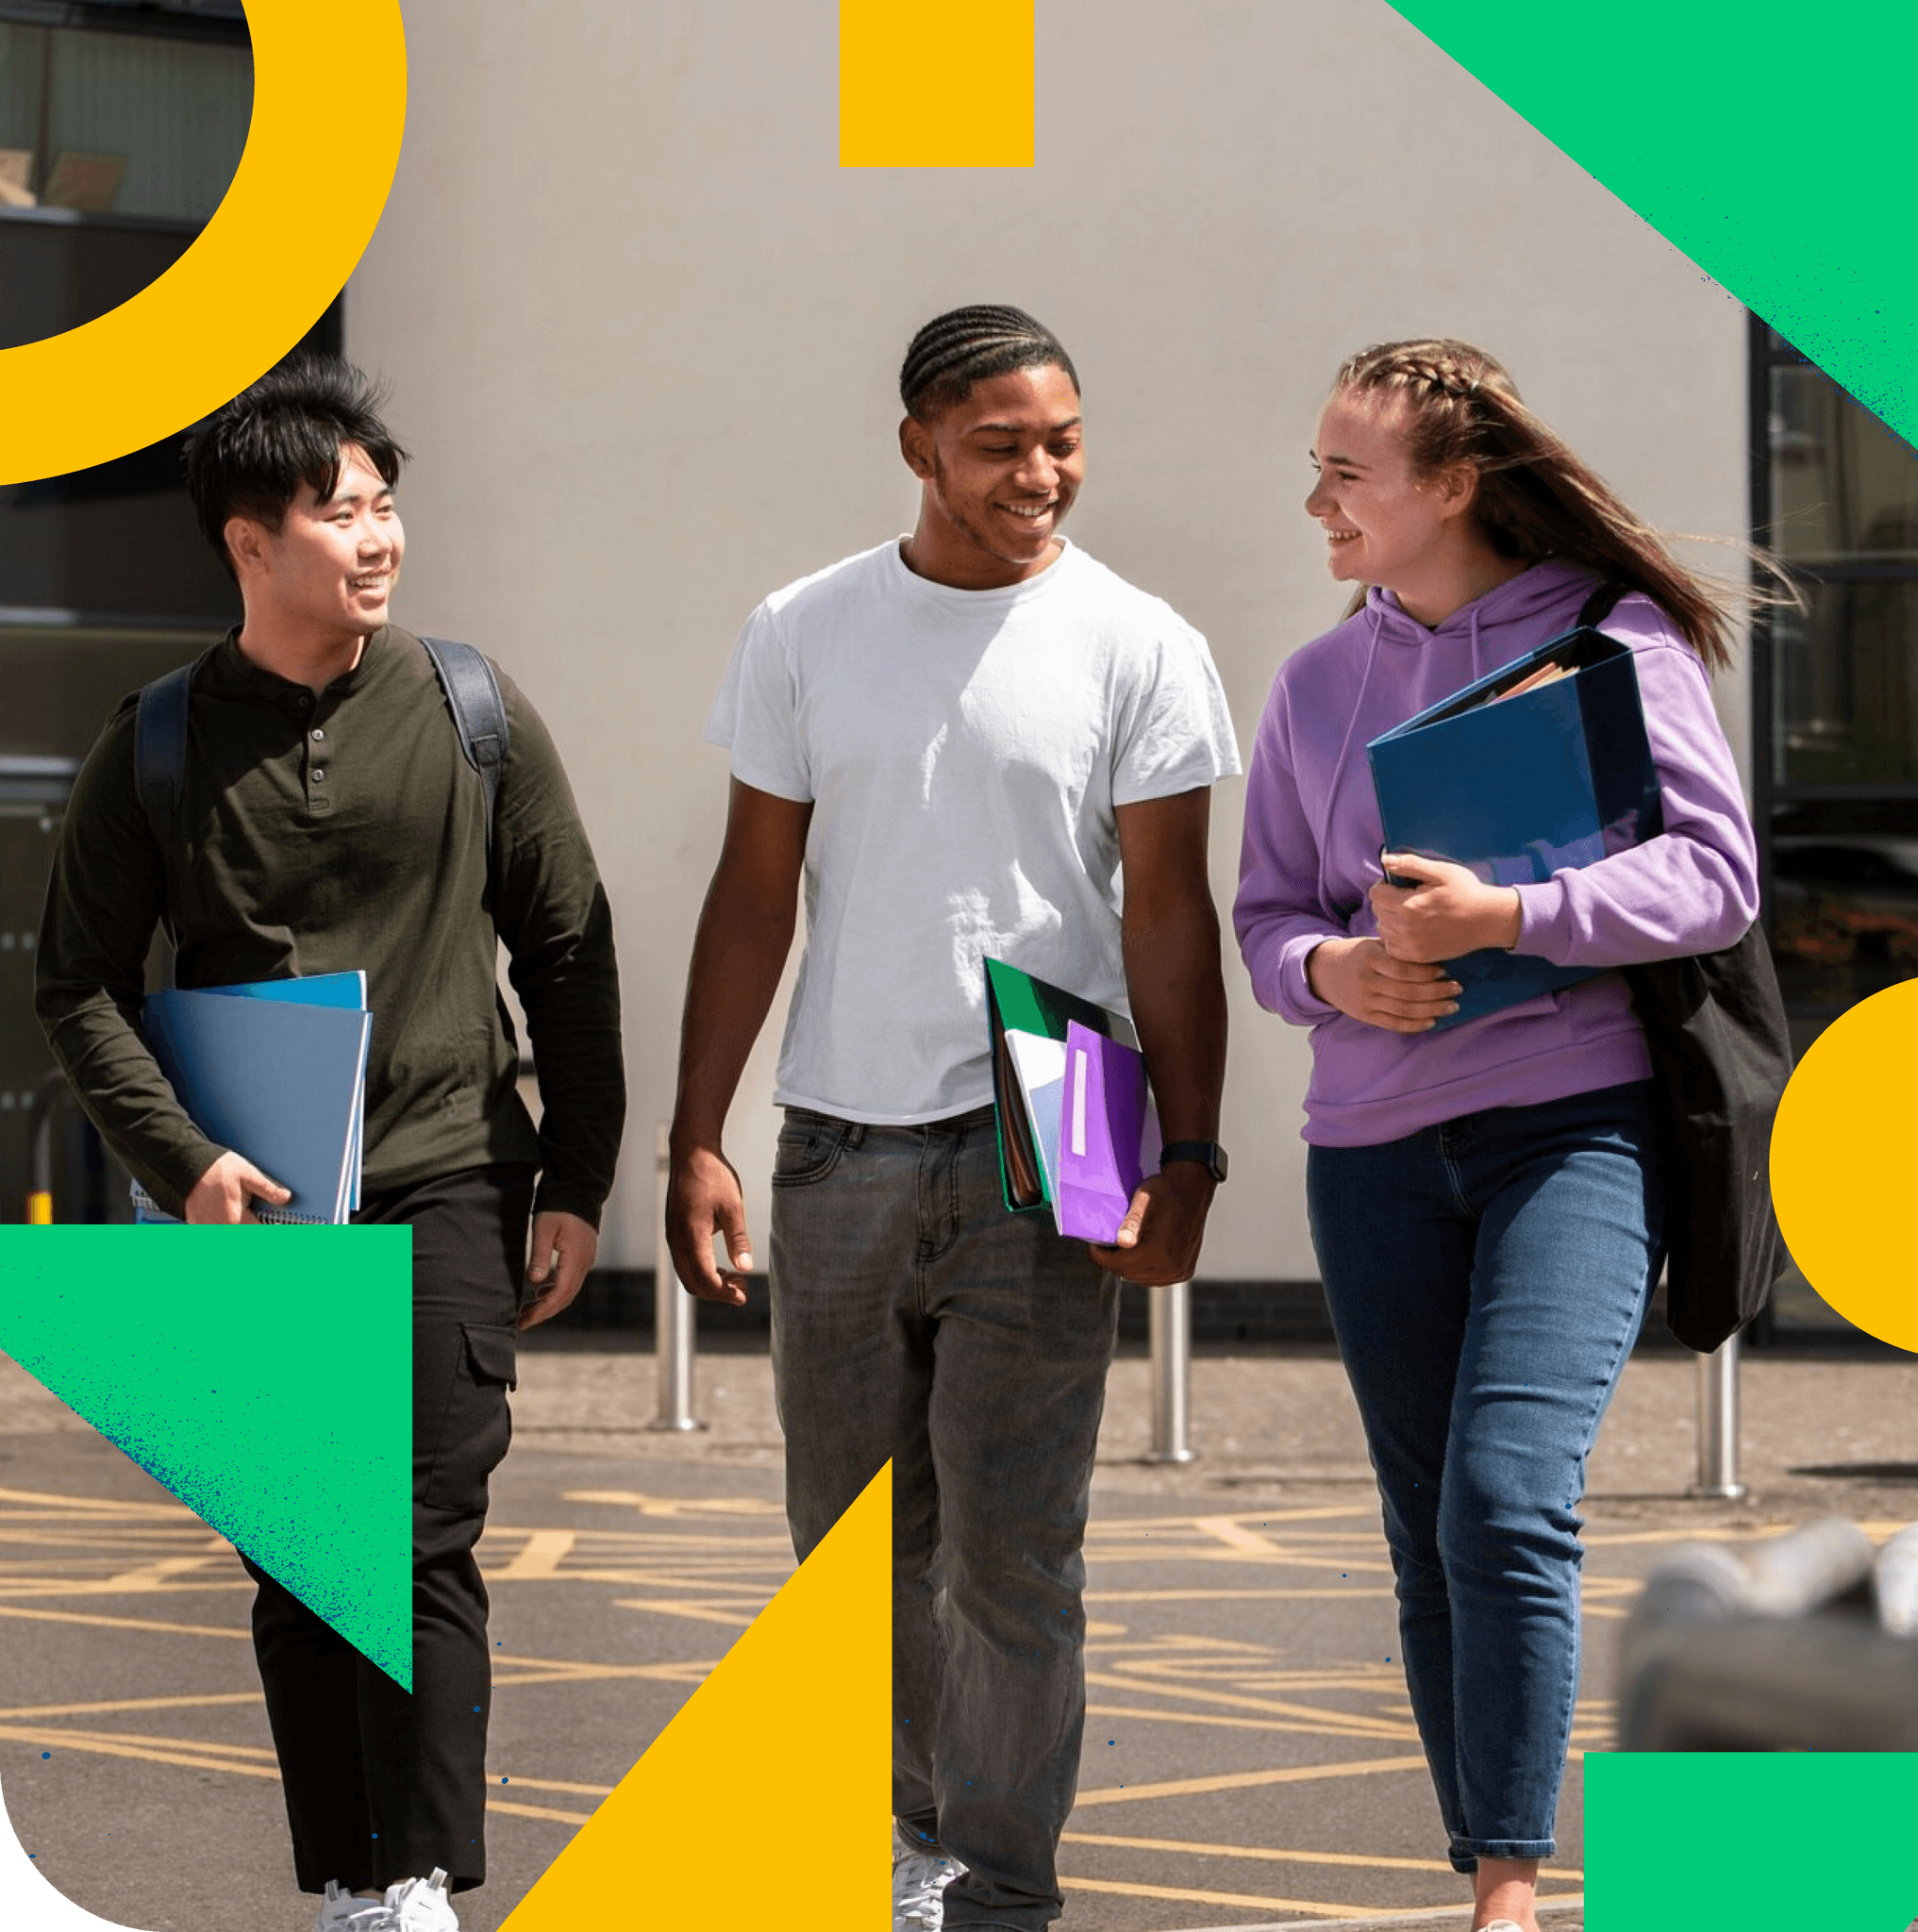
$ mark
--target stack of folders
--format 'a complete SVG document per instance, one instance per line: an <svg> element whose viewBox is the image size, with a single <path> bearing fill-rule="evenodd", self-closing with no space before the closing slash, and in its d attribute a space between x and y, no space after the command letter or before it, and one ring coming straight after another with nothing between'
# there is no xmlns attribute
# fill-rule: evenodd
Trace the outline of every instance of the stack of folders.
<svg viewBox="0 0 1918 1932"><path fill-rule="evenodd" d="M1111 1242L1142 1176L1159 1171L1159 1136L1135 1032L1126 1017L1077 997L996 959L986 960L987 996L1003 1191L1008 1208L1018 1212L1050 1208L1060 1234L1101 1243Z"/></svg>
<svg viewBox="0 0 1918 1932"><path fill-rule="evenodd" d="M188 1115L206 1137L240 1154L292 1195L286 1207L254 1206L261 1223L343 1224L359 1203L366 1066L371 1024L363 971L189 991L168 990L147 997L142 1027L148 1045ZM132 1189L137 1221L171 1222L137 1182Z"/></svg>
<svg viewBox="0 0 1918 1932"><path fill-rule="evenodd" d="M1472 684L1371 742L1368 749L1387 849L1463 863L1488 884L1515 885L1544 881L1560 870L1582 867L1656 836L1662 827L1659 790L1630 647L1589 625L1570 631ZM1569 986L1603 969L1562 965L1489 948L1443 963L1461 987L1458 1012L1436 1023L1444 1029Z"/></svg>

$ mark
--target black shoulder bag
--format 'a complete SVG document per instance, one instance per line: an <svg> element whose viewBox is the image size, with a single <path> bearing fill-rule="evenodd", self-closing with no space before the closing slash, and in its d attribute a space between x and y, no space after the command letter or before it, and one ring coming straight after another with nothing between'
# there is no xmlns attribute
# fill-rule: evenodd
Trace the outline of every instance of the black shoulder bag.
<svg viewBox="0 0 1918 1932"><path fill-rule="evenodd" d="M1762 921L1755 921L1737 942L1722 951L1623 967L1648 1043L1667 1153L1667 1325L1680 1341L1699 1353L1710 1353L1755 1319L1789 1259L1773 1211L1768 1169L1773 1123L1793 1065L1784 1008ZM1625 592L1606 585L1579 611L1579 625L1597 625Z"/></svg>

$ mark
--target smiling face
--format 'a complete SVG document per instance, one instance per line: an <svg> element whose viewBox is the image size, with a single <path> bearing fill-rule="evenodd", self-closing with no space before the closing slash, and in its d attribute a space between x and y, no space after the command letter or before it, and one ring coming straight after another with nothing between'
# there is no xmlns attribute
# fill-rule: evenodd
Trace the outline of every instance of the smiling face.
<svg viewBox="0 0 1918 1932"><path fill-rule="evenodd" d="M1029 578L1047 567L1059 553L1053 536L1077 493L1084 474L1080 406L1076 385L1061 368L1045 364L977 381L966 396L923 421L908 416L900 430L902 454L923 486L921 517L905 555L917 575L960 589L1000 588Z"/></svg>
<svg viewBox="0 0 1918 1932"><path fill-rule="evenodd" d="M1335 579L1390 588L1409 609L1424 590L1453 568L1462 549L1471 547L1477 533L1469 513L1474 481L1468 465L1415 476L1403 429L1406 402L1371 391L1345 390L1335 392L1321 417L1312 459L1320 475L1304 507L1326 532L1328 571Z"/></svg>
<svg viewBox="0 0 1918 1932"><path fill-rule="evenodd" d="M324 499L304 481L275 531L250 517L237 516L226 525L226 541L245 599L248 630L260 626L322 649L353 645L388 621L388 607L404 551L404 533L391 489L358 445L343 447L334 491Z"/></svg>

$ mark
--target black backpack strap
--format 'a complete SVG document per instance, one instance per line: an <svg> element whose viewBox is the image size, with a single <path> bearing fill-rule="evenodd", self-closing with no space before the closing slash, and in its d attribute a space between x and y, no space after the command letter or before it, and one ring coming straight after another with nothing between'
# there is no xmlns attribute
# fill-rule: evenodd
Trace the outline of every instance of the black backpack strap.
<svg viewBox="0 0 1918 1932"><path fill-rule="evenodd" d="M1601 583L1590 595L1581 607L1576 621L1576 627L1581 629L1599 625L1623 597L1628 593L1626 587L1613 583Z"/></svg>
<svg viewBox="0 0 1918 1932"><path fill-rule="evenodd" d="M183 802L188 746L188 725L191 690L195 665L189 662L143 687L139 695L135 727L134 756L137 794L158 832L163 835Z"/></svg>
<svg viewBox="0 0 1918 1932"><path fill-rule="evenodd" d="M509 750L509 728L501 694L490 663L475 647L459 641L422 636L421 641L432 663L453 716L467 762L479 774L484 791L489 852L492 844L495 806L501 770Z"/></svg>
<svg viewBox="0 0 1918 1932"><path fill-rule="evenodd" d="M135 723L134 752L136 793L150 824L162 857L175 849L179 841L178 818L184 798L188 746L191 692L196 662L190 662L145 685L139 693ZM170 941L175 937L169 906L159 915Z"/></svg>

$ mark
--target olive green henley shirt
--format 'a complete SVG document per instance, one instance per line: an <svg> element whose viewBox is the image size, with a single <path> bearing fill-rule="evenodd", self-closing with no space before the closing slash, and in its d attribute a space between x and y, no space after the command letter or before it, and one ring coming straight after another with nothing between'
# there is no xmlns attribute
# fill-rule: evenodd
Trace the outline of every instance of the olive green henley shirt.
<svg viewBox="0 0 1918 1932"><path fill-rule="evenodd" d="M136 698L122 702L78 775L58 841L40 941L36 1005L59 1065L110 1147L164 1209L178 1214L186 1192L222 1152L185 1115L138 1032L145 965L156 924L164 919L175 941L175 982L183 989L364 969L373 1020L366 1084L363 1189L369 1194L485 1163L537 1162L542 1171L536 1206L596 1221L611 1183L625 1109L617 980L609 907L556 750L536 711L497 670L511 738L497 793L493 868L489 872L482 782L469 764L431 663L414 636L389 625L370 636L357 667L315 693L249 662L231 635L199 659L192 685L185 794L162 841L137 794L133 748ZM536 1053L543 1116L537 1134L516 1091L518 1050L496 985L498 934Z"/></svg>

